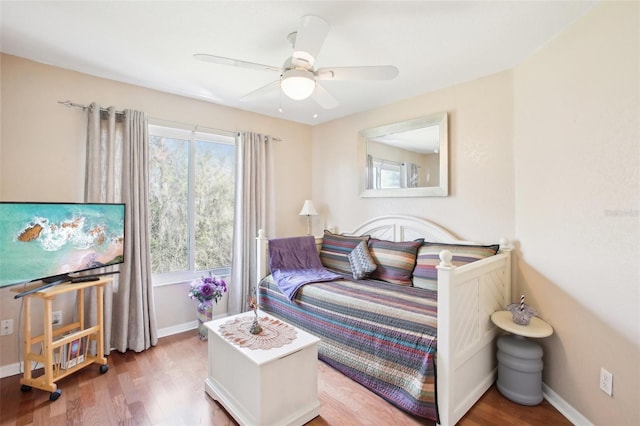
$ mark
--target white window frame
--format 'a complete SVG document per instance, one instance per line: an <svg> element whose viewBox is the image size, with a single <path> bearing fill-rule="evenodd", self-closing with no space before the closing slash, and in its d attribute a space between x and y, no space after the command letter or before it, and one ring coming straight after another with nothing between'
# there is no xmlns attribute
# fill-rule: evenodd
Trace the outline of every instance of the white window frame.
<svg viewBox="0 0 640 426"><path fill-rule="evenodd" d="M401 163L387 160L373 158L372 164L374 175L374 184L373 189L394 189L402 187L400 186L396 187L382 188L382 172L386 171L394 173L398 175L399 182L401 182L401 176L402 170Z"/></svg>
<svg viewBox="0 0 640 426"><path fill-rule="evenodd" d="M188 270L159 273L152 273L152 282L154 287L169 285L191 281L209 273L220 276L230 276L231 266L200 271L195 270L195 217L195 207L194 186L190 183L195 181L195 147L196 141L205 141L233 145L237 148L237 133L219 130L208 132L185 128L148 123L149 136L153 135L189 141L189 170L188 201L189 205L188 212Z"/></svg>

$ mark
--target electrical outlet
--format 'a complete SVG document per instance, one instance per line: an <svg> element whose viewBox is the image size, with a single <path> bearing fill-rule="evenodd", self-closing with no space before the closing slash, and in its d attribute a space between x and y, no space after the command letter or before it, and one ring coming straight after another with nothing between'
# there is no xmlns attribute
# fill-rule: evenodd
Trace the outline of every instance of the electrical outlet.
<svg viewBox="0 0 640 426"><path fill-rule="evenodd" d="M600 375L600 389L604 392L610 396L612 396L612 388L613 376L610 372L603 368L601 368Z"/></svg>
<svg viewBox="0 0 640 426"><path fill-rule="evenodd" d="M8 319L6 320L2 320L0 323L0 336L9 335L13 334L13 319Z"/></svg>
<svg viewBox="0 0 640 426"><path fill-rule="evenodd" d="M52 325L60 325L62 322L62 311L56 311L52 312Z"/></svg>

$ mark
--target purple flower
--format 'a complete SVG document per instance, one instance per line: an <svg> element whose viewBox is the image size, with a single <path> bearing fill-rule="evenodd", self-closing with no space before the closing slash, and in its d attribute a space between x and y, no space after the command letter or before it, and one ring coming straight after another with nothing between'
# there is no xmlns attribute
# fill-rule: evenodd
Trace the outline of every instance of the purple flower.
<svg viewBox="0 0 640 426"><path fill-rule="evenodd" d="M212 296L214 293L214 289L209 283L205 282L200 288L200 292L202 295L202 296L206 298Z"/></svg>
<svg viewBox="0 0 640 426"><path fill-rule="evenodd" d="M226 282L222 278L211 275L197 279L191 282L190 289L188 296L193 299L196 299L203 303L211 303L212 300L216 302L220 299L227 290Z"/></svg>

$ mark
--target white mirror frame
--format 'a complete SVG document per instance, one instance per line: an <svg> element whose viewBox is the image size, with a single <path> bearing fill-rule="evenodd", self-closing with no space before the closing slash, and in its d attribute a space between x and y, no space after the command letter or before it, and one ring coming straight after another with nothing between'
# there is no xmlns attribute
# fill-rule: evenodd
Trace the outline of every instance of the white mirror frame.
<svg viewBox="0 0 640 426"><path fill-rule="evenodd" d="M448 197L448 113L440 113L360 131L359 136L360 191L360 196L364 198L379 197ZM368 139L385 135L412 130L439 124L439 186L411 188L373 189L367 189L367 143Z"/></svg>

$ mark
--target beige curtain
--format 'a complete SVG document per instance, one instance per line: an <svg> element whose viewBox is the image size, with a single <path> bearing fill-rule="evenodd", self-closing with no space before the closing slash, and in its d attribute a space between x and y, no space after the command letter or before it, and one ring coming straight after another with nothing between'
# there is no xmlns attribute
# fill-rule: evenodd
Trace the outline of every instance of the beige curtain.
<svg viewBox="0 0 640 426"><path fill-rule="evenodd" d="M105 354L109 353L112 348L124 352L129 349L139 352L157 344L157 330L152 287L149 244L148 201L148 133L145 113L129 110L117 114L113 107L103 111L95 102L89 107L85 193L86 202L122 202L126 204L125 231L125 261L119 266L120 274L115 276L111 291L105 291Z"/></svg>
<svg viewBox="0 0 640 426"><path fill-rule="evenodd" d="M271 193L270 165L271 161L270 153L271 137L251 132L242 132L239 139L236 154L236 180L233 247L232 261L231 280L228 303L228 314L236 314L248 310L247 300L250 292L255 290L257 284L256 273L256 240L258 229L264 229L269 232L269 220L271 219L269 198Z"/></svg>

